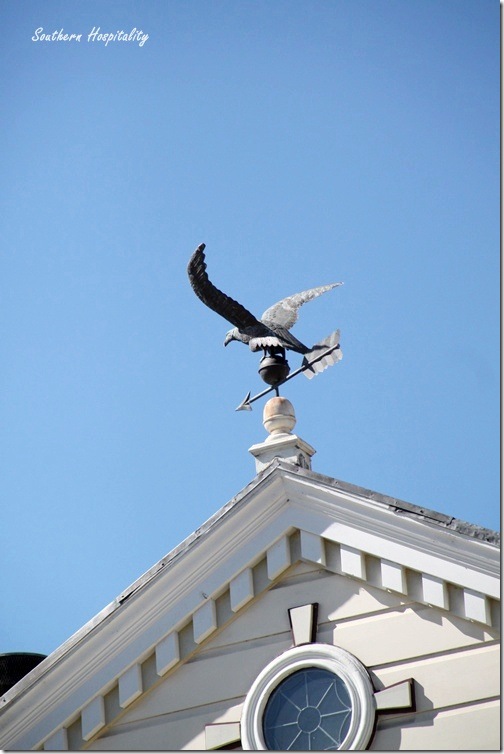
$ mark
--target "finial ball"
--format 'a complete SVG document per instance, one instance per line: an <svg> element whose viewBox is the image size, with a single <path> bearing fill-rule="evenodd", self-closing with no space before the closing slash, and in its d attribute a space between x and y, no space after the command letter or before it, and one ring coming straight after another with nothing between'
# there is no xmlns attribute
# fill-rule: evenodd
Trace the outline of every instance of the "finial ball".
<svg viewBox="0 0 504 754"><path fill-rule="evenodd" d="M264 407L263 414L263 424L265 428L271 435L284 434L290 434L296 423L296 419L293 405L289 400L280 396L269 399Z"/></svg>

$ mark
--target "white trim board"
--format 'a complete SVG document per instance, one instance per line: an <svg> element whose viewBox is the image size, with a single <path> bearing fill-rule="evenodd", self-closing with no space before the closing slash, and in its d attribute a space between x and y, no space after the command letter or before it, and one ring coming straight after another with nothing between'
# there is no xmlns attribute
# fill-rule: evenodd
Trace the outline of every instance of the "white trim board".
<svg viewBox="0 0 504 754"><path fill-rule="evenodd" d="M350 489L343 490L309 472L302 472L288 464L275 462L189 539L154 567L76 635L5 695L6 703L0 714L0 744L3 749L60 748L69 745L68 731L84 712L92 722L83 732L89 741L98 735L132 703L157 682L146 683L141 670L156 661L158 682L192 654L210 637L300 558L327 569L453 612L460 617L489 625L496 611L494 602L499 596L499 551L494 545L421 519L399 515L392 509ZM119 689L121 702L119 710L106 700Z"/></svg>

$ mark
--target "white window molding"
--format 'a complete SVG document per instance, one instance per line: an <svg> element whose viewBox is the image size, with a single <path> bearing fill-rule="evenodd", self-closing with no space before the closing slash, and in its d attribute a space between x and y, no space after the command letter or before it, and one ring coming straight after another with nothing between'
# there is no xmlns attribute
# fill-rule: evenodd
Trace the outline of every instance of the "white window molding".
<svg viewBox="0 0 504 754"><path fill-rule="evenodd" d="M376 714L376 705L373 686L366 669L355 657L342 648L324 644L309 644L289 649L267 665L259 675L252 686L245 700L241 720L241 741L244 750L267 750L263 732L263 717L267 702L274 689L285 679L293 673L304 668L320 668L338 676L344 681L350 695L352 710L350 726L340 750L363 750L372 736Z"/></svg>

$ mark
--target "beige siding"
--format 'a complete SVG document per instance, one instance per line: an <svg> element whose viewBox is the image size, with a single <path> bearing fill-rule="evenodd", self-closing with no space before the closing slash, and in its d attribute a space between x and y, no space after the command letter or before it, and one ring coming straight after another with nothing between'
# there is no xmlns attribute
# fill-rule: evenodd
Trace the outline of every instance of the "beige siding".
<svg viewBox="0 0 504 754"><path fill-rule="evenodd" d="M289 570L276 586L242 609L234 620L212 638L203 643L192 659L170 671L164 680L125 711L118 721L88 747L96 750L139 749L199 750L205 747L204 729L206 724L239 720L240 707L253 680L267 663L291 645L287 608L313 602L319 602L319 641L335 643L356 655L369 668L376 690L409 678L415 679L416 712L405 715L380 715L371 749L498 749L499 724L495 698L499 692L499 662L495 631L452 615L442 610L411 602L408 598L367 585L355 579L335 574L302 563Z"/></svg>
<svg viewBox="0 0 504 754"><path fill-rule="evenodd" d="M289 641L268 643L252 644L231 651L225 650L216 655L210 652L199 655L180 668L177 672L135 705L122 717L122 721L132 722L186 709L195 708L224 699L242 701L260 669L270 662L277 655L289 647Z"/></svg>
<svg viewBox="0 0 504 754"><path fill-rule="evenodd" d="M469 750L500 750L500 706L497 700L490 700L484 702L449 710L434 710L399 720L395 724L379 723L371 748L373 750L450 750L454 751Z"/></svg>
<svg viewBox="0 0 504 754"><path fill-rule="evenodd" d="M310 602L319 602L319 622L338 622L387 610L410 602L407 598L403 599L386 591L365 585L358 581L347 577L330 573L321 569L300 565L291 571L291 575L265 593L255 602L245 609L246 620L237 620L211 641L211 647L216 647L264 637L267 624L267 635L282 633L289 630L289 623L287 615L288 608ZM267 615L267 623L265 626L265 615Z"/></svg>
<svg viewBox="0 0 504 754"><path fill-rule="evenodd" d="M442 653L437 655L383 669L371 669L375 688L390 686L409 677L415 679L416 711L420 712L470 703L475 699L484 699L498 696L500 692L500 648L498 644L485 645L481 644L447 654Z"/></svg>
<svg viewBox="0 0 504 754"><path fill-rule="evenodd" d="M463 619L448 615L435 608L414 604L404 609L394 610L378 615L360 616L353 621L348 621L337 626L332 633L333 643L342 647L356 655L364 665L369 666L403 661L429 654L447 652L453 649L495 639L495 632L484 629Z"/></svg>

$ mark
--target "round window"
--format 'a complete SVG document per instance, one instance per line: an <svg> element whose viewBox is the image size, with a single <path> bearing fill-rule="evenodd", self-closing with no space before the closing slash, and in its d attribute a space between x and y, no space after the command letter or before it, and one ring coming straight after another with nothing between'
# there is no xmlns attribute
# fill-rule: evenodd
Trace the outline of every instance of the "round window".
<svg viewBox="0 0 504 754"><path fill-rule="evenodd" d="M292 648L271 662L256 679L245 701L242 716L242 746L248 750L326 751L345 749L363 749L371 737L375 716L374 692L366 669L355 657L341 648L322 644L311 644Z"/></svg>
<svg viewBox="0 0 504 754"><path fill-rule="evenodd" d="M350 694L343 680L338 676L324 669L312 667L296 671L282 681L272 692L267 702L263 717L263 729L265 744L269 750L318 751L338 749L345 739L350 727L352 708Z"/></svg>

